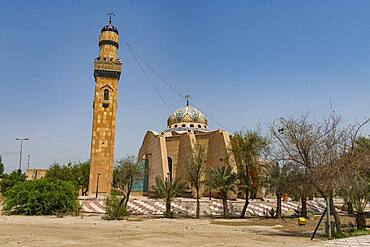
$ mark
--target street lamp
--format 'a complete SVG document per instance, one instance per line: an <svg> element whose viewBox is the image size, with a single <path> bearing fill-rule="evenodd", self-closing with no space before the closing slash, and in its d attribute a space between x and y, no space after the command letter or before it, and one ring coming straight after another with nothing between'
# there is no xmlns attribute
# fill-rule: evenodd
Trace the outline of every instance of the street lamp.
<svg viewBox="0 0 370 247"><path fill-rule="evenodd" d="M23 145L23 141L27 141L30 139L28 138L16 138L16 141L20 141L20 158L19 163L19 167L18 171L19 169L21 172L22 157Z"/></svg>
<svg viewBox="0 0 370 247"><path fill-rule="evenodd" d="M101 173L97 173L97 180L96 193L96 199L98 196L99 184L99 180Z"/></svg>

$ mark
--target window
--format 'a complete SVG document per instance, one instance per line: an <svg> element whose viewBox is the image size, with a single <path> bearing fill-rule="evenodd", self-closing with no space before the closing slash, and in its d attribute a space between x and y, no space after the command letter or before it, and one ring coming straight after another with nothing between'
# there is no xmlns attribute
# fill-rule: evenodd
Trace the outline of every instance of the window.
<svg viewBox="0 0 370 247"><path fill-rule="evenodd" d="M190 124L190 127L194 127L194 124Z"/></svg>
<svg viewBox="0 0 370 247"><path fill-rule="evenodd" d="M201 128L201 125L199 123L198 128Z"/></svg>
<svg viewBox="0 0 370 247"><path fill-rule="evenodd" d="M110 90L106 89L104 91L104 100L109 100L109 91Z"/></svg>
<svg viewBox="0 0 370 247"><path fill-rule="evenodd" d="M173 126L176 128L179 126L176 124Z"/></svg>
<svg viewBox="0 0 370 247"><path fill-rule="evenodd" d="M186 127L186 125L184 124L182 124L182 127Z"/></svg>

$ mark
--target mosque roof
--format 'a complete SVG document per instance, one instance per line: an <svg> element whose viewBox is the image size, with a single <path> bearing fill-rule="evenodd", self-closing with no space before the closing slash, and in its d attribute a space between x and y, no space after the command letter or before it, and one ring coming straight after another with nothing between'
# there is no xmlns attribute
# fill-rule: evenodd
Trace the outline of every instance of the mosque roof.
<svg viewBox="0 0 370 247"><path fill-rule="evenodd" d="M167 125L169 129L178 128L191 128L208 129L208 120L206 116L201 111L194 107L188 104L184 107L182 107L178 109L172 114L169 117L167 121Z"/></svg>

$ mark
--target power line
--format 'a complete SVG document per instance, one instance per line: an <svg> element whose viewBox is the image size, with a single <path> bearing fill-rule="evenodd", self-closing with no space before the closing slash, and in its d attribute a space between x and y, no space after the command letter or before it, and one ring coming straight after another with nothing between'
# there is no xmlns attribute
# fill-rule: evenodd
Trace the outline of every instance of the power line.
<svg viewBox="0 0 370 247"><path fill-rule="evenodd" d="M231 132L227 127L216 120L208 114L207 114L203 112L202 112L205 116L214 122L222 128L230 132ZM190 104L199 109L201 109L196 106L197 105L192 104Z"/></svg>
<svg viewBox="0 0 370 247"><path fill-rule="evenodd" d="M81 157L85 152L90 145L90 144L89 142L77 156L73 161L76 162L80 160L77 160L81 158Z"/></svg>
<svg viewBox="0 0 370 247"><path fill-rule="evenodd" d="M172 110L168 103L166 101L162 96L159 91L156 87L148 74L143 67L135 53L129 44L125 41L124 42L128 48L130 53L133 57L136 62L145 76L147 80L148 80L155 91L162 101L166 106L169 110L171 113L172 111Z"/></svg>
<svg viewBox="0 0 370 247"><path fill-rule="evenodd" d="M175 88L169 83L167 81L160 73L155 70L154 69L149 63L145 60L137 53L136 54L137 56L149 69L151 71L166 85L177 95L182 99L185 99L185 96L182 94ZM127 45L131 47L131 49L132 49L131 45L130 45L125 41Z"/></svg>
<svg viewBox="0 0 370 247"><path fill-rule="evenodd" d="M144 65L153 73L170 89L178 96L182 99L185 99L185 96L181 93L175 88L166 80L165 80L163 76L158 72L145 60L138 53L134 51L133 47L125 40L124 41L125 45L127 46L131 54L132 55L142 71L150 82L157 93L162 100L170 110L171 112L171 109L167 103L161 95L158 90L154 85L153 81L150 78L148 74L147 74L139 60L141 60ZM222 128L223 128L228 131L230 130L224 125L219 122L209 115L205 113L202 113L205 115L214 122ZM190 104L199 109L201 108L199 108L193 104Z"/></svg>
<svg viewBox="0 0 370 247"><path fill-rule="evenodd" d="M17 152L0 152L0 155L3 156L4 156L19 155L19 151L15 151Z"/></svg>

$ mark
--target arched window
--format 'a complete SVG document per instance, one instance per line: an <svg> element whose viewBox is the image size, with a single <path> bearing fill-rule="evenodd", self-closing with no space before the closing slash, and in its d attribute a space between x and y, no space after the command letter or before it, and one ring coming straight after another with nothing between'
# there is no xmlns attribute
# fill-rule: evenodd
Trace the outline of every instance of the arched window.
<svg viewBox="0 0 370 247"><path fill-rule="evenodd" d="M194 127L194 124L190 124L190 127Z"/></svg>
<svg viewBox="0 0 370 247"><path fill-rule="evenodd" d="M104 91L104 100L109 100L109 91L110 90L106 89Z"/></svg>

